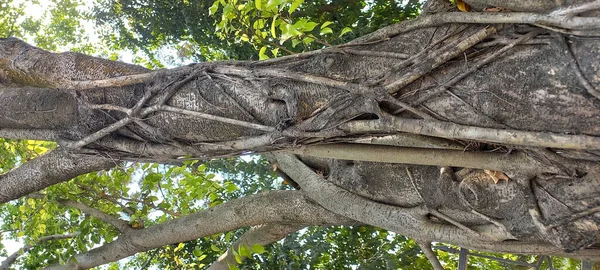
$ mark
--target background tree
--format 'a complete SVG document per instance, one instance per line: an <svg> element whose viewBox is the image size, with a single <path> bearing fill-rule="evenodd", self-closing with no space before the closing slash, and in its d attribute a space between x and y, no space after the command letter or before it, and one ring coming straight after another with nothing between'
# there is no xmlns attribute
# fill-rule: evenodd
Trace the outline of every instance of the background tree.
<svg viewBox="0 0 600 270"><path fill-rule="evenodd" d="M143 68L71 54L50 54L13 39L2 40L3 101L3 137L57 140L62 147L2 175L2 201L29 194L26 200L11 206L13 213L29 213L24 219L48 220L48 200L79 211L45 224L26 228L37 243L55 243L37 236L52 232L71 241L83 236L81 251L91 247L89 243L108 244L70 258L71 244L53 248L58 254L51 261L69 260L69 265L88 267L168 244L162 251L143 254L151 264L156 255L171 258L178 265L185 263L175 254L188 246L179 243L248 225L264 225L248 232L242 239L269 239L261 236L284 235L310 224L373 224L417 238L420 243L439 240L490 250L532 253L555 253L582 258L595 258L593 228L581 226L595 223L593 197L580 187L594 187L597 142L594 116L578 123L579 115L597 115L597 102L582 70L594 70L593 57L576 56L580 63L569 66L555 66L556 59L570 59L554 50L552 41L549 35L524 27L495 36L498 26L472 27L449 25L431 29L440 23L461 21L478 22L540 22L539 15L516 13L509 15L443 13L382 30L353 44L355 48L340 47L257 63L197 65L149 74ZM187 163L188 157L207 157L266 151L322 143L289 152L302 154L310 169L291 156L275 156L283 170L303 187L298 191L264 193L223 203L227 193L236 193L237 185L219 180L191 162L180 168L135 163L152 159L164 163ZM483 85L500 100L509 99L512 104L538 104L526 94L534 89L561 89L566 82L582 84L586 91L560 92L560 100L586 101L560 117L553 112L531 112L523 105L511 111L493 109L499 104L474 104L457 105L446 97L426 101L420 109L414 108L424 93L400 98L414 104L409 106L379 91L378 84L390 92L410 93L418 89L447 90L448 83L438 86L437 81L453 81L444 76L458 72L463 79L458 86ZM486 70L505 78L531 64L531 54L549 56L550 61L527 70L527 75L538 79L509 92L498 86L482 84L471 72L487 64ZM565 23L563 16L594 9L594 5L562 9L543 18L543 26L594 36L596 17L576 16ZM39 194L31 192L89 171L116 166L116 160L133 161L107 173L93 173L62 190L56 186ZM457 142L398 134L399 130L445 138L451 133L437 132L436 128L453 129L452 138L475 145L466 152ZM80 213L105 222L65 234L69 224L88 219ZM263 248L251 243L246 247L232 248L234 262ZM594 52L594 40L571 37L570 42L582 42L576 53ZM200 242L214 252L225 251L219 240L227 241L227 235ZM403 61L410 69L393 65L404 53L421 57L425 64ZM447 62L466 51L474 64L465 70L461 62ZM363 147L359 144L328 144L346 142L410 146L420 148ZM547 75L568 74L580 76L578 81L565 78L556 85ZM490 62L522 42L533 42L516 48L507 60ZM552 96L544 96L545 108L562 108ZM365 80L378 72L392 74L375 83ZM378 164L359 160L424 164L425 166ZM354 162L309 159L305 156L336 157ZM548 196L576 210L560 210ZM166 218L147 215L148 209L159 209ZM486 150L508 150L509 144L514 153L497 155ZM422 109L439 119L455 122L460 125L435 122ZM140 180L140 190L131 193L129 183ZM201 258L208 249L193 248L191 253ZM518 246L513 245L501 237L518 237ZM440 179L436 166L449 166ZM400 114L402 125L388 113L411 112ZM510 177L506 185L489 183ZM473 45L483 46L484 51L469 51ZM108 236L101 240L89 227ZM393 133L394 137L369 135L373 133ZM411 124L433 128L416 131ZM463 119L467 108L474 119ZM488 170L458 170L461 166ZM487 37L495 37L488 43L478 44ZM110 81L104 78L130 74ZM328 210L303 197L307 195ZM530 119L510 118L526 114ZM479 114L478 108L494 115ZM439 194L451 190L449 198ZM351 205L365 205L361 211ZM537 200L537 208L527 198ZM368 181L376 174L378 182ZM210 211L195 212L210 206ZM68 67L79 66L75 73ZM451 201L462 196L465 201ZM417 120L414 114L429 121ZM549 73L542 67L553 67ZM564 191L575 184L575 190Z"/></svg>

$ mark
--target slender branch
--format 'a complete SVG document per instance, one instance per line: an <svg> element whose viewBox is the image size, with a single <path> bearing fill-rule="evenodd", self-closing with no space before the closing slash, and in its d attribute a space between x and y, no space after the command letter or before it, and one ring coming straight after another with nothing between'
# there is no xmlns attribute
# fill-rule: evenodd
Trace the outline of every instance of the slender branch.
<svg viewBox="0 0 600 270"><path fill-rule="evenodd" d="M191 116L202 118L215 121L249 128L263 131L270 132L276 131L276 128L262 125L234 119L203 113L174 107L166 105L161 105L163 106L159 106L159 110L170 112L178 113Z"/></svg>
<svg viewBox="0 0 600 270"><path fill-rule="evenodd" d="M349 44L367 42L389 38L397 35L415 30L452 23L483 24L501 24L505 23L514 24L535 24L572 30L600 30L600 18L596 17L580 17L566 18L564 16L553 14L545 14L514 12L505 13L473 12L443 12L421 17L414 20L409 20L383 28L369 35L354 40ZM585 35L586 32L577 31L572 34Z"/></svg>
<svg viewBox="0 0 600 270"><path fill-rule="evenodd" d="M232 244L232 246L215 261L213 263L207 270L229 270L231 265L236 265L238 264L235 258L233 251L238 250L242 245L249 248L256 244L263 246L267 245L282 239L294 232L304 227L300 225L268 224L253 227ZM242 260L246 259L244 256Z"/></svg>
<svg viewBox="0 0 600 270"><path fill-rule="evenodd" d="M81 212L89 215L113 226L121 233L131 230L127 222L119 218L92 207L84 203L72 200L60 198L56 198L56 202L65 206L74 208L80 210ZM45 195L38 193L34 193L27 195L30 197L40 199L45 199Z"/></svg>
<svg viewBox="0 0 600 270"><path fill-rule="evenodd" d="M65 83L65 87L70 90L79 90L92 89L112 87L120 87L137 84L145 83L148 79L153 78L156 74L156 72L149 72L147 73L128 75L105 79L98 80L78 81L69 81Z"/></svg>
<svg viewBox="0 0 600 270"><path fill-rule="evenodd" d="M297 224L305 226L331 224L329 225L352 224L354 221L333 213L310 201L299 191L269 191L263 193L232 200L203 211L167 221L141 229L127 232L112 242L83 253L74 256L74 260L69 261L66 265L52 265L46 269L87 269L124 258L142 252L166 245L180 243L215 234L229 231L243 227L271 223Z"/></svg>
<svg viewBox="0 0 600 270"><path fill-rule="evenodd" d="M307 156L348 160L422 165L445 166L486 169L502 171L511 171L517 169L532 169L532 161L521 153L507 154L480 152L466 152L458 150L411 148L376 145L352 144L323 144L319 145L303 146L298 148L282 150L284 152Z"/></svg>
<svg viewBox="0 0 600 270"><path fill-rule="evenodd" d="M233 75L249 78L260 76L273 77L290 79L303 82L312 83L328 87L333 87L343 89L353 93L357 93L365 95L373 94L373 89L369 87L349 82L340 81L324 77L314 75L306 73L294 72L284 70L270 69L249 69L238 66L220 66L213 68L213 71L224 74Z"/></svg>
<svg viewBox="0 0 600 270"><path fill-rule="evenodd" d="M431 243L429 242L416 241L416 242L419 246L423 252L426 257L429 261L434 269L435 270L444 270L444 269L436 255L433 251L432 248Z"/></svg>
<svg viewBox="0 0 600 270"><path fill-rule="evenodd" d="M35 241L35 244L27 244L20 249L9 256L4 260L0 266L0 270L6 270L10 269L10 266L15 262L18 257L26 253L30 250L36 245L38 245L47 241L66 239L69 239L78 236L80 232L75 232L77 233L51 235L42 237Z"/></svg>
<svg viewBox="0 0 600 270"><path fill-rule="evenodd" d="M171 210L162 208L155 205L151 202L147 202L142 200L130 198L119 196L118 198L123 200L135 202L143 204L148 206L156 210L164 212L172 216L176 217L180 217L183 215L182 214L175 212Z"/></svg>
<svg viewBox="0 0 600 270"><path fill-rule="evenodd" d="M377 57L386 58L390 58L407 59L411 57L408 54L392 52L384 51L375 51L361 50L347 49L345 47L342 51L350 54L362 56Z"/></svg>
<svg viewBox="0 0 600 270"><path fill-rule="evenodd" d="M341 125L337 128L356 134L357 133L382 132L387 133L404 132L451 139L473 140L478 141L520 146L558 148L571 149L596 150L600 149L600 137L584 135L568 135L556 133L487 128L469 126L434 120L403 119L394 117L386 117L386 119L353 121Z"/></svg>

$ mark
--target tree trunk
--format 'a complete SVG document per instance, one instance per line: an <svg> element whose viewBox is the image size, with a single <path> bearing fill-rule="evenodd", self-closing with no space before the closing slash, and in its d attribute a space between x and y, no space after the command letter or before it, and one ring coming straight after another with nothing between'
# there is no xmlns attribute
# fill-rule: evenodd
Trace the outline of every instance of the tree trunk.
<svg viewBox="0 0 600 270"><path fill-rule="evenodd" d="M364 223L392 230L424 242L442 241L487 251L560 255L593 260L600 258L600 188L600 39L593 37L599 29L598 17L575 17L567 23L552 20L555 12L535 22L541 27L515 23L511 19L529 22L530 13L500 14L436 13L384 29L343 46L258 62L220 62L195 64L170 70L149 71L133 66L72 53L56 54L40 50L15 39L0 39L0 137L56 140L64 154L105 161L99 165L83 167L78 173L112 167L114 160L169 162L278 151L273 158L281 164L281 169L299 183L306 195L330 211ZM0 177L2 203L69 178L72 174L13 193L7 186L19 185L9 180L10 173ZM297 153L303 163L283 153ZM464 17L474 23L452 23ZM487 24L495 20L514 24ZM568 36L546 28L574 34Z"/></svg>

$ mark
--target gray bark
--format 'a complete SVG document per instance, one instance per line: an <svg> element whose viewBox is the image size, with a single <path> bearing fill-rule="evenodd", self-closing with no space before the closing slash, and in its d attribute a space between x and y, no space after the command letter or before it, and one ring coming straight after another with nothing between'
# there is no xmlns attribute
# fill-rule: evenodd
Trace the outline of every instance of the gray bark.
<svg viewBox="0 0 600 270"><path fill-rule="evenodd" d="M289 156L285 161L289 175L305 187L308 196L327 209L349 218L406 234L424 241L444 241L489 251L540 254L550 253L594 260L600 259L599 169L600 101L595 94L600 85L600 46L598 16L578 9L564 8L549 13L471 14L436 14L386 28L340 47L259 62L224 62L197 64L170 70L150 72L134 66L73 54L56 54L40 50L13 39L0 39L0 103L8 106L0 109L0 136L57 140L61 146L56 155L86 155L86 161L106 156L114 160L173 162L187 155L199 159L275 151L299 154L306 168ZM188 219L183 218L140 231L77 257L80 267L90 267L155 246L136 241L168 236L173 243L189 240L201 234L178 235L168 228ZM94 167L68 163L68 174L61 171L45 183L25 171L45 168L26 164L1 178L2 203L82 173L109 167L108 161ZM233 227L219 227L207 234L268 222L251 211ZM509 1L513 11L529 11L516 1ZM18 108L35 114L25 116L14 110L14 100L20 101ZM557 7L541 5L532 10L546 11ZM41 92L47 99L26 98ZM476 6L488 1L466 1ZM492 22L510 22L505 25L488 25ZM281 215L275 221L294 218ZM29 188L14 187L29 182ZM10 173L27 177L11 178ZM517 1L536 5L537 1ZM535 25L514 24L521 21Z"/></svg>

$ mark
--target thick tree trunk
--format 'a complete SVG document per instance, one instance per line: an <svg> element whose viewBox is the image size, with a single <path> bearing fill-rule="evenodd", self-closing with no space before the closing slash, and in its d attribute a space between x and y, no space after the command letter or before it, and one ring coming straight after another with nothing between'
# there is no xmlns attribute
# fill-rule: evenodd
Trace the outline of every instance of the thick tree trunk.
<svg viewBox="0 0 600 270"><path fill-rule="evenodd" d="M34 48L14 39L0 39L0 78L5 87L0 88L0 136L57 140L64 151L119 160L177 161L190 156L198 159L275 151L301 154L306 168L287 155L275 157L290 176L306 180L298 182L311 198L331 211L362 222L393 230L424 241L444 241L489 251L524 253L550 253L589 259L600 259L600 216L597 212L600 205L600 97L600 39L580 36L598 31L598 25L586 27L591 19L575 17L577 24L553 23L552 16L535 22L549 28L579 35L567 36L529 25L441 24L448 17L455 21L468 15L447 16L440 14L388 28L350 44L309 53L258 62L227 62L196 64L171 70L148 72L138 67L72 54L54 54ZM489 21L526 17L524 12L489 16ZM4 201L22 196L23 192L2 196ZM0 185L13 185L1 178Z"/></svg>

